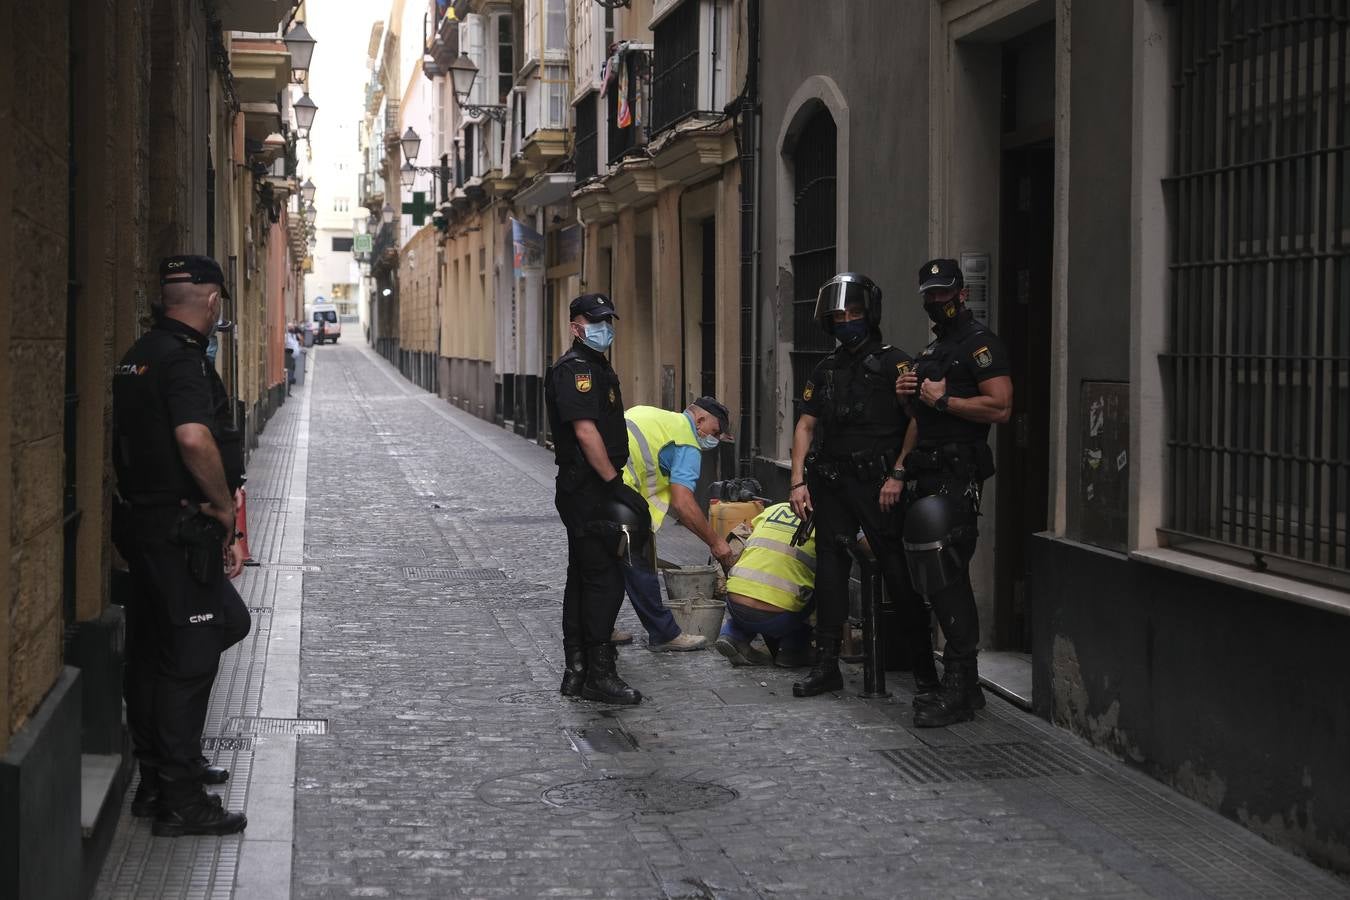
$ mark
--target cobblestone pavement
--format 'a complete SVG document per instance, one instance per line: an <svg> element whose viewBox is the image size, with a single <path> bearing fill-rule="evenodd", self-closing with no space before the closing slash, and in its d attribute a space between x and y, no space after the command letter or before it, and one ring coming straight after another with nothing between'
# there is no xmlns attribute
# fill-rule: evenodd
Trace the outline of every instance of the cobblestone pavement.
<svg viewBox="0 0 1350 900"><path fill-rule="evenodd" d="M1297 897L1346 895L1347 885L996 699L971 723L929 732L913 729L904 676L890 701L860 701L856 680L840 695L795 701L784 670L732 670L716 653L652 654L638 644L621 651L620 670L647 698L634 709L560 699L559 621L565 539L552 507L552 460L542 449L458 411L415 388L366 348L342 345L316 354L306 530L305 578L299 714L328 721L328 733L298 738L293 887L294 896L729 898L942 896L947 897ZM641 632L627 607L620 623Z"/></svg>

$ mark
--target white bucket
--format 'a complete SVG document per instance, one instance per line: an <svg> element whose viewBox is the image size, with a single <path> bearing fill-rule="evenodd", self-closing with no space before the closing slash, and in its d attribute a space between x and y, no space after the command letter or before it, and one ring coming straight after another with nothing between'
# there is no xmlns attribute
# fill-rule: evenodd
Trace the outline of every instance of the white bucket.
<svg viewBox="0 0 1350 900"><path fill-rule="evenodd" d="M702 634L710 643L716 639L720 631L726 604L716 596L719 567L715 565L665 569L663 573L668 596L667 606L683 632L691 634Z"/></svg>

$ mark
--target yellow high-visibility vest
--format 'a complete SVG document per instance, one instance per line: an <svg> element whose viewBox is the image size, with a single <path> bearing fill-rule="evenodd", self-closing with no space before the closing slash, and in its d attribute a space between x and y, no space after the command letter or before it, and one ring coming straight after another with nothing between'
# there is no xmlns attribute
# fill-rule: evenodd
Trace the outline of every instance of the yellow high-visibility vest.
<svg viewBox="0 0 1350 900"><path fill-rule="evenodd" d="M669 445L688 446L700 451L694 428L685 414L648 406L635 406L624 411L629 437L629 457L623 473L625 482L646 498L650 509L653 531L659 529L669 510L671 494L671 484L668 473L663 473L659 465L659 453Z"/></svg>
<svg viewBox="0 0 1350 900"><path fill-rule="evenodd" d="M805 605L805 591L814 587L816 556L814 531L806 542L796 547L791 546L791 539L801 521L793 512L789 503L778 503L767 508L752 522L752 532L743 552L729 574L727 585L728 593L750 597L791 612L800 611Z"/></svg>

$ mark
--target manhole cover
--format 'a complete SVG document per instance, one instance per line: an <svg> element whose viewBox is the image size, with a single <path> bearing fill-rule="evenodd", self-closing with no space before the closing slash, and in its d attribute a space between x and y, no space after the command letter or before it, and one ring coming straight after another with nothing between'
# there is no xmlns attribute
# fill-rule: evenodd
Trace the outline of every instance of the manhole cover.
<svg viewBox="0 0 1350 900"><path fill-rule="evenodd" d="M598 780L574 781L553 786L543 791L540 798L551 806L597 811L649 813L672 813L716 807L734 801L738 795L735 791L714 783L676 780L657 776L619 776Z"/></svg>
<svg viewBox="0 0 1350 900"><path fill-rule="evenodd" d="M229 737L203 737L202 742L202 748L204 752L211 751L227 752L232 751L252 751L254 743L254 738L250 736L233 736Z"/></svg>
<svg viewBox="0 0 1350 900"><path fill-rule="evenodd" d="M880 750L881 755L889 761L906 781L917 784L925 784L1027 778L1081 773L1081 769L1050 747L1018 742L959 745Z"/></svg>
<svg viewBox="0 0 1350 900"><path fill-rule="evenodd" d="M430 581L484 581L488 580L501 581L506 580L505 572L499 569L483 568L450 568L415 566L403 567L404 576L409 580Z"/></svg>
<svg viewBox="0 0 1350 900"><path fill-rule="evenodd" d="M225 730L253 734L327 734L327 719L302 719L255 717L232 717L227 721Z"/></svg>

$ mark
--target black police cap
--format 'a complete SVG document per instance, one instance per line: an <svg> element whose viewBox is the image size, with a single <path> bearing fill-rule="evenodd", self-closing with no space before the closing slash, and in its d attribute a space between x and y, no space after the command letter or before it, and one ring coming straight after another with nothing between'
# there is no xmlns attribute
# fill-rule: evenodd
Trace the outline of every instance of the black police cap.
<svg viewBox="0 0 1350 900"><path fill-rule="evenodd" d="M226 287L224 274L219 264L212 257L197 255L178 255L163 258L159 264L160 284L165 285L173 283L216 284L220 286L222 297L229 299L230 295Z"/></svg>
<svg viewBox="0 0 1350 900"><path fill-rule="evenodd" d="M602 293L588 293L579 296L572 300L569 307L570 317L583 315L587 318L594 321L619 318L613 303L609 297Z"/></svg>
<svg viewBox="0 0 1350 900"><path fill-rule="evenodd" d="M721 438L730 439L729 429L730 425L730 414L728 408L714 397L708 396L703 396L693 401L692 405L700 408L715 416L718 422Z"/></svg>
<svg viewBox="0 0 1350 900"><path fill-rule="evenodd" d="M953 259L933 259L923 264L919 270L919 294L932 289L955 289L960 290L964 284L963 275L959 263Z"/></svg>

